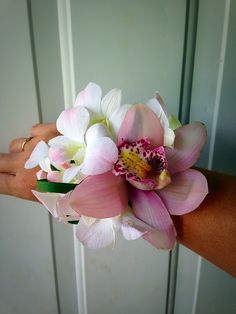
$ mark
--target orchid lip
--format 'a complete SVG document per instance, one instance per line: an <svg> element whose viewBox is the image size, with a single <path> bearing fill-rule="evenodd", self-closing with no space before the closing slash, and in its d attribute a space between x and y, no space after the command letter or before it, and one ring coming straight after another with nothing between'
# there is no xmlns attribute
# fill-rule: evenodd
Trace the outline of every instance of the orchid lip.
<svg viewBox="0 0 236 314"><path fill-rule="evenodd" d="M138 181L146 181L146 185L153 177L155 183L155 179L161 177L161 176L165 170L166 174L167 164L164 148L161 146L153 149L149 149L150 142L148 138L144 138L132 143L129 143L123 140L118 147L119 153L119 158L114 167L113 172L117 175L124 175L129 182L133 180Z"/></svg>

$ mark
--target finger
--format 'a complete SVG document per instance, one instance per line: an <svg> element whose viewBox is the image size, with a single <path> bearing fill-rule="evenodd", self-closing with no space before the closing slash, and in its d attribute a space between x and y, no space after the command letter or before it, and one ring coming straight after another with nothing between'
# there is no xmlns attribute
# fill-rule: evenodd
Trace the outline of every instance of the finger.
<svg viewBox="0 0 236 314"><path fill-rule="evenodd" d="M4 173L0 173L0 194L11 195L13 195L13 191L15 190L15 183L16 177L13 175Z"/></svg>
<svg viewBox="0 0 236 314"><path fill-rule="evenodd" d="M10 154L0 153L0 173L14 173L16 172L19 165L19 155L17 154Z"/></svg>
<svg viewBox="0 0 236 314"><path fill-rule="evenodd" d="M30 130L30 134L33 136L40 136L45 133L53 133L57 134L58 132L56 128L56 124L54 123L46 123L44 124L39 124L33 125L31 129Z"/></svg>
<svg viewBox="0 0 236 314"><path fill-rule="evenodd" d="M28 139L24 137L19 137L21 138L14 139L10 142L9 147L9 152L12 153L17 153L22 151L23 149L22 150L23 143Z"/></svg>

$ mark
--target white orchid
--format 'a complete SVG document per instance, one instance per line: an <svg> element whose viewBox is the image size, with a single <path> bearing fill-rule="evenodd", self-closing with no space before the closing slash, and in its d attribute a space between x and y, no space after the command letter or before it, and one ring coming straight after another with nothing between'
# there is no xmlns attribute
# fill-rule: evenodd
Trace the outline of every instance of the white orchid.
<svg viewBox="0 0 236 314"><path fill-rule="evenodd" d="M115 143L109 138L108 133L104 125L100 123L95 124L88 128L90 121L89 111L83 107L72 107L74 108L67 109L63 111L57 120L57 129L62 135L54 138L49 141L50 150L49 151L49 157L52 162L61 163L61 164L70 163L70 167L64 171L63 182L68 183L75 178L82 177L89 175L97 175L111 170L118 157L118 150Z"/></svg>
<svg viewBox="0 0 236 314"><path fill-rule="evenodd" d="M130 104L121 105L121 90L115 88L110 91L102 98L102 91L100 86L92 82L87 85L85 89L79 93L77 97L74 105L75 107L80 106L87 108L89 110L91 118L91 124L98 123L103 123L107 127L111 134L109 134L116 138L122 122L124 118L126 113L131 106Z"/></svg>
<svg viewBox="0 0 236 314"><path fill-rule="evenodd" d="M76 183L80 183L87 175L96 175L107 172L112 169L114 164L118 158L118 150L115 143L109 138L107 130L103 124L97 123L88 128L90 121L90 116L88 110L84 107L80 106L67 109L62 112L56 122L57 129L62 135L56 137L50 140L48 145L42 141L36 146L25 166L27 168L33 168L39 164L42 170L47 173L47 179L51 181L67 183L71 182ZM52 164L58 171L50 169Z"/></svg>

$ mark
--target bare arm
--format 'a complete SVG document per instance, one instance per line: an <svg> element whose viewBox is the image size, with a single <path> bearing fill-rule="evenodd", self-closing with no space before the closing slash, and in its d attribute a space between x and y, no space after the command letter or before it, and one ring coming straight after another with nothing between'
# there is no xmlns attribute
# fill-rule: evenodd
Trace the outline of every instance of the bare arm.
<svg viewBox="0 0 236 314"><path fill-rule="evenodd" d="M209 186L209 194L199 208L191 213L181 216L172 216L177 230L178 238L178 242L184 245L232 275L236 277L236 177L234 177L218 173L205 170L200 170L207 178Z"/></svg>

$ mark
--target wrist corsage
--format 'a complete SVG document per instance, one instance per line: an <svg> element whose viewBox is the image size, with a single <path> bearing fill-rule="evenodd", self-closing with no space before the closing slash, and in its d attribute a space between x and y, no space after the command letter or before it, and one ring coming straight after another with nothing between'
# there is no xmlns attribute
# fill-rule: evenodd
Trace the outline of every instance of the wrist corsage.
<svg viewBox="0 0 236 314"><path fill-rule="evenodd" d="M134 240L142 237L157 248L162 249L171 249L176 243L176 231L170 215L182 215L190 212L197 208L208 193L208 187L206 179L199 171L190 169L198 159L206 140L206 129L202 123L196 122L182 126L178 120L173 116L168 119L164 103L159 93L145 104L121 105L121 91L117 89L112 90L102 98L101 88L93 83L89 83L85 89L79 93L73 107L65 110L61 113L56 123L57 130L61 135L51 139L47 144L43 141L38 143L25 165L27 169L35 167L39 165L41 169L37 174L37 191L32 191L35 196L49 211L56 218L61 222L77 224L76 234L79 240L86 246L90 248L101 248L114 243L117 231L121 233L126 240Z"/></svg>

